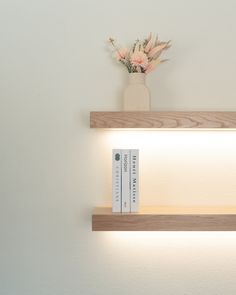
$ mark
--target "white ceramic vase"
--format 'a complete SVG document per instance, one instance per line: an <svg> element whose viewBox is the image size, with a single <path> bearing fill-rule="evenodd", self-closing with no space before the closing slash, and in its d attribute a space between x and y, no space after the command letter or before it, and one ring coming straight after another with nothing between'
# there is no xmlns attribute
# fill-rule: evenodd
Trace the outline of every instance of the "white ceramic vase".
<svg viewBox="0 0 236 295"><path fill-rule="evenodd" d="M128 85L125 90L124 92L123 103L123 110L126 111L150 111L150 93L145 83L146 78L146 74L144 73L130 73L129 76L129 80Z"/></svg>

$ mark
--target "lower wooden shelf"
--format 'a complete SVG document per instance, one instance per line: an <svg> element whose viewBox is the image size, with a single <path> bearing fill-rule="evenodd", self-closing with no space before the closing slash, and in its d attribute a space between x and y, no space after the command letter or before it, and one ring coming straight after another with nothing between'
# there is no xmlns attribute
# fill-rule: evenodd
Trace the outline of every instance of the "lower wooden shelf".
<svg viewBox="0 0 236 295"><path fill-rule="evenodd" d="M110 207L98 207L94 209L92 217L92 230L95 231L236 231L236 207L160 207L144 207L137 213L113 213Z"/></svg>

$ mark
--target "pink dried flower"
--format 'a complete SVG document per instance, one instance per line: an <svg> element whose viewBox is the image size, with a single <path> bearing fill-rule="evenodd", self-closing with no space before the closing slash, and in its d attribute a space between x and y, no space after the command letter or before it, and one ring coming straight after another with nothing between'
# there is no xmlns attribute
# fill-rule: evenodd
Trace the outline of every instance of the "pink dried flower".
<svg viewBox="0 0 236 295"><path fill-rule="evenodd" d="M148 58L146 54L141 51L136 51L138 52L134 52L131 56L131 64L134 66L139 66L143 68L145 68L148 64Z"/></svg>
<svg viewBox="0 0 236 295"><path fill-rule="evenodd" d="M170 41L164 42L159 41L157 37L156 38L151 32L147 39L141 40L137 39L129 49L117 46L115 39L111 37L108 40L110 44L113 48L113 53L118 62L124 66L125 66L129 73L137 73L135 72L144 73L148 73L154 69L155 69L158 64L165 61L160 59L159 58L164 50L167 50L171 46Z"/></svg>
<svg viewBox="0 0 236 295"><path fill-rule="evenodd" d="M151 50L148 54L149 57L151 58L155 56L155 54L163 50L167 45L165 44L161 44L163 45L158 45L152 49Z"/></svg>
<svg viewBox="0 0 236 295"><path fill-rule="evenodd" d="M146 44L144 51L147 53L152 49L155 44L155 40L152 35L152 33L150 33L150 37L149 35L147 46Z"/></svg>
<svg viewBox="0 0 236 295"><path fill-rule="evenodd" d="M156 61L151 61L148 65L145 71L145 73L148 73L154 70L157 66L157 65L161 63L161 60L159 59L154 60Z"/></svg>
<svg viewBox="0 0 236 295"><path fill-rule="evenodd" d="M118 50L117 50L115 54L117 60L119 61L126 58L128 54L128 49L126 48L122 48Z"/></svg>

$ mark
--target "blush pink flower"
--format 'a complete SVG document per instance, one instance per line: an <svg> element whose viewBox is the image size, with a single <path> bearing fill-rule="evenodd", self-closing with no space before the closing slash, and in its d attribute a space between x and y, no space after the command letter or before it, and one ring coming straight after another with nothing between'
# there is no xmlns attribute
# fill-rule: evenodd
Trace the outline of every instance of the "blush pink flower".
<svg viewBox="0 0 236 295"><path fill-rule="evenodd" d="M161 63L161 61L162 60L158 59L154 61L152 61L150 62L147 67L145 71L146 74L149 73L154 70L157 66L157 65Z"/></svg>
<svg viewBox="0 0 236 295"><path fill-rule="evenodd" d="M126 48L122 48L118 50L117 49L115 56L116 54L116 59L119 61L126 58L128 54L128 49Z"/></svg>
<svg viewBox="0 0 236 295"><path fill-rule="evenodd" d="M150 35L148 39L147 45L145 47L145 51L144 49L145 53L147 53L152 49L155 44L155 39L152 34L151 32Z"/></svg>
<svg viewBox="0 0 236 295"><path fill-rule="evenodd" d="M131 56L131 64L134 66L139 66L143 68L145 68L148 64L148 58L146 54L141 51L136 51L138 52L134 52Z"/></svg>

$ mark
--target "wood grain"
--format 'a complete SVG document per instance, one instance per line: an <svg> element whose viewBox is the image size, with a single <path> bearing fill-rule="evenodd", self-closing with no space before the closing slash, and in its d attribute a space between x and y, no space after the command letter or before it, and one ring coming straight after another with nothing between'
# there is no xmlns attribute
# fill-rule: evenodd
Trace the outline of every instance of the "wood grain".
<svg viewBox="0 0 236 295"><path fill-rule="evenodd" d="M236 112L222 112L218 111L214 112L197 111L191 112L185 112L180 111L176 112L90 112L90 127L93 128L236 128Z"/></svg>
<svg viewBox="0 0 236 295"><path fill-rule="evenodd" d="M236 231L236 207L222 207L218 208L212 207L195 207L191 208L185 207L152 207L142 208L139 213L112 213L111 208L101 207L103 208L95 208L92 217L92 230L95 231Z"/></svg>

